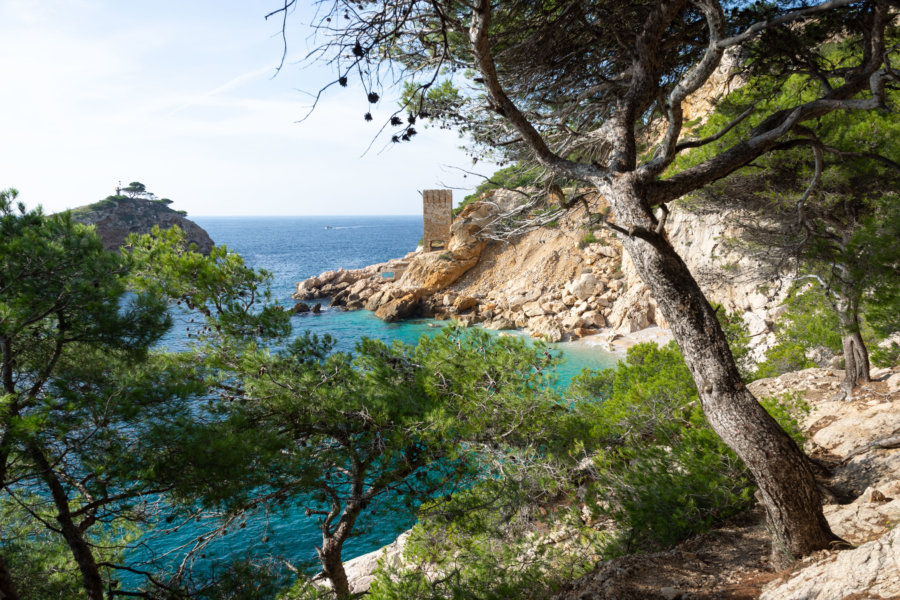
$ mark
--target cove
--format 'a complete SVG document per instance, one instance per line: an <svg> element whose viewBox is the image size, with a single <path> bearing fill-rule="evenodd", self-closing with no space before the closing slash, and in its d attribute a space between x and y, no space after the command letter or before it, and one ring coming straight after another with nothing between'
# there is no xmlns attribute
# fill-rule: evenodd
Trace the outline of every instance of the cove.
<svg viewBox="0 0 900 600"><path fill-rule="evenodd" d="M422 217L201 217L194 220L207 230L215 242L239 253L250 266L271 272L273 299L288 308L294 304L290 297L297 281L337 267L356 268L402 256L415 246L422 233ZM214 571L232 561L263 555L273 556L311 574L317 570L315 546L322 541L315 521L304 514L301 499L280 506L277 510L253 515L243 522L229 526L227 534L209 544L196 559L195 568L201 573ZM291 318L295 335L308 331L318 335L328 334L337 340L336 350L352 352L356 343L364 337L415 344L422 335L435 335L446 322L421 318L388 324L367 311L347 311L329 308L325 299L321 314L304 313ZM179 524L178 518L141 537L131 552L131 558L149 561L145 568L166 572L182 561L185 546L216 523L217 515L208 512L202 518ZM387 507L377 519L364 512L358 525L361 535L351 538L344 546L343 559L348 560L386 545L415 522L414 514L399 507ZM557 386L563 387L585 367L597 370L615 366L618 356L578 343L566 343L553 346L565 361L557 368ZM183 349L187 340L183 335L189 315L177 315L175 328L162 344L172 350ZM138 583L140 577L121 577L125 584ZM528 337L520 332L493 333Z"/></svg>

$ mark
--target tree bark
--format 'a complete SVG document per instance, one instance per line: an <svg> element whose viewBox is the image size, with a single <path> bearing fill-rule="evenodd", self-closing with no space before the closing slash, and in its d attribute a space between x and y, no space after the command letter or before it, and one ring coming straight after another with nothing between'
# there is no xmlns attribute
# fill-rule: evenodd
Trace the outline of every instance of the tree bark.
<svg viewBox="0 0 900 600"><path fill-rule="evenodd" d="M56 520L59 522L62 534L81 572L85 591L89 600L103 600L103 581L91 548L80 529L74 522L70 510L68 496L41 449L31 443L28 448L29 454L35 462L41 477L47 485L53 499L57 512Z"/></svg>
<svg viewBox="0 0 900 600"><path fill-rule="evenodd" d="M618 226L630 231L633 235L622 235L622 241L641 278L653 294L665 319L669 324L696 383L702 408L712 428L745 463L756 479L775 538L772 557L791 560L828 547L839 538L832 533L822 511L821 499L805 455L744 386L724 335L713 310L684 262L657 227L658 223L634 182L634 177L624 173L609 185L602 181L594 182L610 201Z"/></svg>
<svg viewBox="0 0 900 600"><path fill-rule="evenodd" d="M327 523L323 524L322 530L323 534L323 540L322 549L316 549L323 567L323 573L329 580L337 597L341 600L351 597L351 592L342 559L342 545L349 537L356 520L362 510L362 505L354 501L349 501L334 530L329 530Z"/></svg>
<svg viewBox="0 0 900 600"><path fill-rule="evenodd" d="M853 301L849 294L845 293L837 301L837 311L841 330L843 351L845 362L845 374L841 389L846 393L848 398L854 389L859 385L870 381L870 366L868 352L860 332L860 326L858 314L858 303Z"/></svg>
<svg viewBox="0 0 900 600"><path fill-rule="evenodd" d="M6 563L1 554L0 556L0 600L19 600L19 596L12 578L12 576Z"/></svg>
<svg viewBox="0 0 900 600"><path fill-rule="evenodd" d="M849 395L856 386L871 381L869 372L870 370L870 364L867 350L859 330L851 333L845 333L842 337L842 344L845 363L845 375L842 385L842 389Z"/></svg>
<svg viewBox="0 0 900 600"><path fill-rule="evenodd" d="M333 590L337 598L342 600L351 597L349 582L343 565L342 556L342 542L332 537L324 540L322 548L318 551L323 567L323 574L331 582Z"/></svg>

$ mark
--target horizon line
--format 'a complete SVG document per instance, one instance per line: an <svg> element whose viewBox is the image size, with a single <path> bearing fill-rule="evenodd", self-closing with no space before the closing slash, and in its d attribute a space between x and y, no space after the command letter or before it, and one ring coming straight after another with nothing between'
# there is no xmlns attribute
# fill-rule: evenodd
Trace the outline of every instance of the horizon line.
<svg viewBox="0 0 900 600"><path fill-rule="evenodd" d="M229 218L240 217L310 217L331 218L354 217L416 217L423 215L420 213L386 214L335 214L331 215L317 214L232 214L228 215L222 214L198 214L196 215L189 213L186 218L190 219L196 217L210 218L223 217Z"/></svg>

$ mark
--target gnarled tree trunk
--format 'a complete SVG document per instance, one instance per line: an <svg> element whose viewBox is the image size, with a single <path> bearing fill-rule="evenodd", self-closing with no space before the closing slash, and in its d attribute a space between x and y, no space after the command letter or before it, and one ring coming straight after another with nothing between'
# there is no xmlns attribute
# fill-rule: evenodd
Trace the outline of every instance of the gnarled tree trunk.
<svg viewBox="0 0 900 600"><path fill-rule="evenodd" d="M845 375L842 385L842 390L849 396L856 386L870 381L870 366L868 352L860 332L858 305L851 296L852 291L845 289L836 305L841 331L843 352L845 361Z"/></svg>
<svg viewBox="0 0 900 600"><path fill-rule="evenodd" d="M362 510L362 504L351 500L346 506L337 524L332 530L329 525L330 520L326 520L322 525L323 543L321 548L317 548L317 552L323 567L323 574L331 583L336 596L342 600L352 597L348 579L342 561L342 545L349 537L356 520Z"/></svg>
<svg viewBox="0 0 900 600"><path fill-rule="evenodd" d="M805 455L746 388L742 381L715 313L684 262L665 237L652 213L627 175L623 175L610 186L597 182L610 201L618 226L633 232L630 236L622 235L622 241L641 278L653 294L665 319L669 324L696 383L702 408L712 428L746 464L758 484L775 538L773 557L780 556L789 560L829 546L839 538L832 533L822 512L820 496Z"/></svg>
<svg viewBox="0 0 900 600"><path fill-rule="evenodd" d="M322 549L318 549L318 553L323 566L323 574L332 583L332 588L337 598L342 599L351 597L349 583L342 561L342 540L337 540L332 537L324 539Z"/></svg>

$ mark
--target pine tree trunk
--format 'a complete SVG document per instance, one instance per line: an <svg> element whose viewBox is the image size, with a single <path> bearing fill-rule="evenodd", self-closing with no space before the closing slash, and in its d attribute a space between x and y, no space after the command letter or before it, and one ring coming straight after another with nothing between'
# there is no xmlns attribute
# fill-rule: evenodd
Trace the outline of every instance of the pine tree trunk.
<svg viewBox="0 0 900 600"><path fill-rule="evenodd" d="M870 382L870 366L868 352L860 332L860 325L858 315L858 304L845 293L838 302L838 314L842 337L842 344L845 363L845 374L841 389L849 396L858 385Z"/></svg>
<svg viewBox="0 0 900 600"><path fill-rule="evenodd" d="M362 510L362 504L357 500L351 499L347 503L337 524L333 530L329 528L327 520L322 526L323 542L321 549L316 549L323 567L323 573L329 580L337 597L341 600L351 597L349 583L342 561L342 545L349 537L356 520ZM354 482L353 489L357 498L361 484L361 478Z"/></svg>
<svg viewBox="0 0 900 600"><path fill-rule="evenodd" d="M332 588L337 598L343 600L350 597L350 589L348 579L342 561L342 544L333 538L325 540L319 554L323 567L323 573L332 584Z"/></svg>
<svg viewBox="0 0 900 600"><path fill-rule="evenodd" d="M60 530L82 575L85 592L90 600L103 600L103 582L91 548L81 531L74 522L70 510L68 498L63 487L40 448L31 444L28 448L29 454L35 462L41 477L48 486L57 511L56 519L60 525Z"/></svg>
<svg viewBox="0 0 900 600"><path fill-rule="evenodd" d="M634 235L622 235L622 241L642 279L654 296L662 314L669 324L697 386L701 406L712 428L745 463L754 476L760 490L774 536L773 557L791 560L828 547L838 539L831 531L822 511L821 499L805 455L745 387L713 310L686 265L662 233L656 231L657 222L635 188L624 177L612 186L605 186L616 220L620 227L633 231Z"/></svg>
<svg viewBox="0 0 900 600"><path fill-rule="evenodd" d="M19 600L19 596L12 578L12 576L6 563L1 554L0 556L0 600Z"/></svg>

